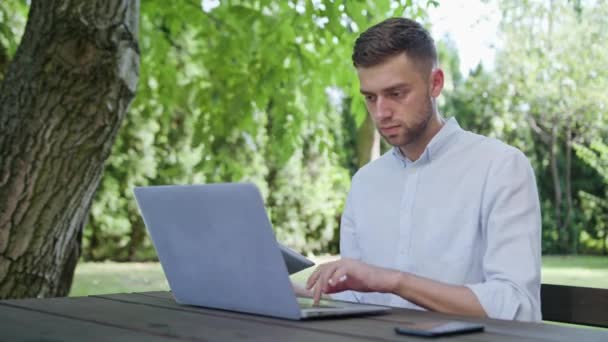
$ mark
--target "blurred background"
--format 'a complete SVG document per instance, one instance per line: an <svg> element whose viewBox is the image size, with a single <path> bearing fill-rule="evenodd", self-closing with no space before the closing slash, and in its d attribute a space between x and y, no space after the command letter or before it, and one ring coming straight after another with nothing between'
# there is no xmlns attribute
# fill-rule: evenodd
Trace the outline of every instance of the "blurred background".
<svg viewBox="0 0 608 342"><path fill-rule="evenodd" d="M608 61L608 2L597 0L496 0L488 1L254 0L248 1L142 0L140 22L141 73L136 98L130 107L107 165L84 232L83 249L71 295L168 289L132 195L135 185L250 181L258 185L263 194L278 240L320 262L338 254L339 219L352 174L360 167L388 149L376 133L366 113L350 57L354 40L364 29L390 16L406 16L420 21L432 32L439 50L440 63L448 78L440 103L444 117L456 117L464 129L500 139L522 150L530 160L536 173L543 213L543 282L608 288L608 119L607 115ZM27 18L29 3L23 0L1 0L0 5L0 81L20 41Z"/></svg>

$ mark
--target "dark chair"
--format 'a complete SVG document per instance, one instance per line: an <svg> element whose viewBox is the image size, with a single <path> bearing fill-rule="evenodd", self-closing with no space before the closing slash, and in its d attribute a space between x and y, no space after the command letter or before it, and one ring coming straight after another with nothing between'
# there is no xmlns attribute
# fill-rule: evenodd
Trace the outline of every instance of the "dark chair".
<svg viewBox="0 0 608 342"><path fill-rule="evenodd" d="M543 320L608 328L608 289L591 288L548 284L541 284L541 308Z"/></svg>

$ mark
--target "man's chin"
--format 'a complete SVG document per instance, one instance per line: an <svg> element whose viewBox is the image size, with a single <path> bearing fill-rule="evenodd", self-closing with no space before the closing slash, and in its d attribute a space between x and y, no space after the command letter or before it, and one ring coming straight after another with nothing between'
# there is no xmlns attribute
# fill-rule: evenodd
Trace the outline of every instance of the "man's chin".
<svg viewBox="0 0 608 342"><path fill-rule="evenodd" d="M393 146L397 147L406 145L410 142L405 137L398 135L387 136L383 135L383 137L387 143L388 143Z"/></svg>

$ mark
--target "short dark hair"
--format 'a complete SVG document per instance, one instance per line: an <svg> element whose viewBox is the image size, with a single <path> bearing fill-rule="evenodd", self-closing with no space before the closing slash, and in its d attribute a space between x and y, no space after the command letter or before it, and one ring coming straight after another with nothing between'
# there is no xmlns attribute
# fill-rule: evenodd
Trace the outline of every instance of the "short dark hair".
<svg viewBox="0 0 608 342"><path fill-rule="evenodd" d="M355 41L352 58L355 67L371 67L382 63L387 59L404 52L408 57L416 60L420 62L430 62L433 66L437 61L437 54L434 42L428 31L417 22L413 20L405 18L389 18L371 27L361 34Z"/></svg>

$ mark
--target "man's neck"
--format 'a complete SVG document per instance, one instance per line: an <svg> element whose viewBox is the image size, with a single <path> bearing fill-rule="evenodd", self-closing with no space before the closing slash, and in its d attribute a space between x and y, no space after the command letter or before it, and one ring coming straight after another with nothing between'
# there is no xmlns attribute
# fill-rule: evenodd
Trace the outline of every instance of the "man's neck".
<svg viewBox="0 0 608 342"><path fill-rule="evenodd" d="M439 114L435 113L431 118L425 130L413 141L409 145L399 146L401 153L411 161L415 161L419 159L421 155L424 151L429 143L432 139L441 129L444 125L445 121Z"/></svg>

